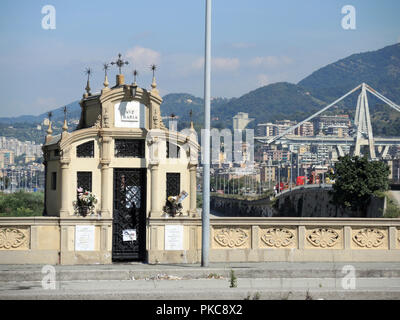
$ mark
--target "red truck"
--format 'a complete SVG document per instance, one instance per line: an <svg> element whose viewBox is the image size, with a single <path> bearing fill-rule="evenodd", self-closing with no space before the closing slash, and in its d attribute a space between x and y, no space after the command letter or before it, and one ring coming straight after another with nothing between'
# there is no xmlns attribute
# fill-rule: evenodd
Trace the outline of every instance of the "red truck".
<svg viewBox="0 0 400 320"><path fill-rule="evenodd" d="M298 176L296 180L296 186L305 185L307 180L306 176Z"/></svg>
<svg viewBox="0 0 400 320"><path fill-rule="evenodd" d="M275 189L279 192L283 191L285 188L284 183L282 182L280 183L280 187L279 189L279 184L277 183L275 187Z"/></svg>

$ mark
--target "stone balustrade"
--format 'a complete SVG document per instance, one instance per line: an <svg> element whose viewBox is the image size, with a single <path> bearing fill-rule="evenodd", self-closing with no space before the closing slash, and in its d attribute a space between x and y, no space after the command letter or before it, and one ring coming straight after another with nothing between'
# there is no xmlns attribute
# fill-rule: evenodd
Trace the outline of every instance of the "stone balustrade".
<svg viewBox="0 0 400 320"><path fill-rule="evenodd" d="M111 263L111 219L101 219L86 217L75 217L67 219L63 219L58 217L0 217L0 264L80 264ZM75 230L77 225L90 225L94 226L94 250L90 251L75 251Z"/></svg>
<svg viewBox="0 0 400 320"><path fill-rule="evenodd" d="M400 261L400 219L394 219L326 218L290 218L286 217L270 218L211 218L210 223L210 262L242 262L281 261L336 261L340 262L373 261ZM187 235L184 249L180 252L173 252L163 251L163 228L161 221L153 227L159 241L156 246L151 242L149 252L149 263L165 262L176 263L185 258L192 263L200 261L201 253L201 221L181 221L187 229ZM175 224L174 220L166 223Z"/></svg>
<svg viewBox="0 0 400 320"><path fill-rule="evenodd" d="M296 218L282 217L272 218L254 217L230 218L212 217L210 221L210 262L240 262L285 261L289 262L322 261L338 262L387 261L400 262L400 219L370 218ZM111 263L112 220L100 220L92 217L64 219L56 217L31 217L27 218L0 218L0 264L93 264L98 263L107 264ZM152 218L148 219L147 246L147 263L199 263L201 259L201 218L184 216L175 218ZM76 251L75 242L76 225L93 225L95 229L94 249L90 251ZM182 226L182 250L168 250L166 245L165 230L167 225Z"/></svg>

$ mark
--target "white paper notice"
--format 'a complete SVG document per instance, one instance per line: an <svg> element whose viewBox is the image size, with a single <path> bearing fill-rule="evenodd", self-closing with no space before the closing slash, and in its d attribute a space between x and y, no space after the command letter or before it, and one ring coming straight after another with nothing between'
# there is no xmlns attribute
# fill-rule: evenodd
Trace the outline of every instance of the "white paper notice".
<svg viewBox="0 0 400 320"><path fill-rule="evenodd" d="M95 228L94 226L84 225L76 225L75 232L75 251L94 251L95 235Z"/></svg>
<svg viewBox="0 0 400 320"><path fill-rule="evenodd" d="M136 229L125 229L127 230L123 230L123 241L136 241L137 239L136 233Z"/></svg>
<svg viewBox="0 0 400 320"><path fill-rule="evenodd" d="M165 250L183 250L183 226L181 225L165 225Z"/></svg>

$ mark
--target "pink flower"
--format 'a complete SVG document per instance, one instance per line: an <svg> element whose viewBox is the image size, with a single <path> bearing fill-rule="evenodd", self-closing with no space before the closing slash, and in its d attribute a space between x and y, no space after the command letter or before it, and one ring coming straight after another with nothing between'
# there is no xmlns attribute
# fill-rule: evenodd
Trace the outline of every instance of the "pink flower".
<svg viewBox="0 0 400 320"><path fill-rule="evenodd" d="M80 186L77 190L78 193L82 193L83 191L83 190Z"/></svg>

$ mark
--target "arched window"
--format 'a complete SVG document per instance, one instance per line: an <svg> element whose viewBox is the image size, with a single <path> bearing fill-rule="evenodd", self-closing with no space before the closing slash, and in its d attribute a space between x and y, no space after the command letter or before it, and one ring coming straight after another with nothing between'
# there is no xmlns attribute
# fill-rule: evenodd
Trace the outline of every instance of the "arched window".
<svg viewBox="0 0 400 320"><path fill-rule="evenodd" d="M115 139L115 157L123 157L144 158L145 156L145 145L144 140L140 139Z"/></svg>
<svg viewBox="0 0 400 320"><path fill-rule="evenodd" d="M80 158L93 158L94 156L94 140L87 142L80 145L76 148L77 157Z"/></svg>
<svg viewBox="0 0 400 320"><path fill-rule="evenodd" d="M175 144L171 143L167 141L166 144L166 148L167 158L180 158L180 147Z"/></svg>

